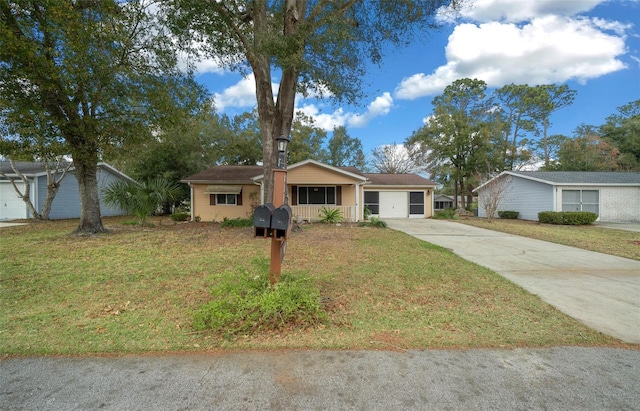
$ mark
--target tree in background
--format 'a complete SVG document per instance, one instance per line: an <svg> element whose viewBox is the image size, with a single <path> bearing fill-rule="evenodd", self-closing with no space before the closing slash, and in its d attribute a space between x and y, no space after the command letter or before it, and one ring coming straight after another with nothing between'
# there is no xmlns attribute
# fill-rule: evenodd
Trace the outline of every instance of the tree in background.
<svg viewBox="0 0 640 411"><path fill-rule="evenodd" d="M326 151L322 148L327 135L325 131L315 126L315 120L301 112L297 112L291 130L291 141L288 147L289 152L288 157L288 162L293 164L308 159L312 159L323 162L327 155Z"/></svg>
<svg viewBox="0 0 640 411"><path fill-rule="evenodd" d="M527 85L517 85L512 83L495 90L494 95L499 107L501 116L503 123L503 139L498 146L504 162L503 170L512 170L517 168L519 164L526 163L529 159L530 155L526 147L529 141L528 135L536 130L536 125L533 117L535 102L535 92L533 88Z"/></svg>
<svg viewBox="0 0 640 411"><path fill-rule="evenodd" d="M615 145L620 151L621 155L620 162L625 170L640 170L640 99L631 102L618 108L618 113L610 116L606 118L606 123L598 129L603 139L610 143Z"/></svg>
<svg viewBox="0 0 640 411"><path fill-rule="evenodd" d="M398 174L419 173L425 170L425 163L422 156L422 150L418 144L409 144L401 145L393 143L388 145L383 145L373 149L370 162L372 169L379 173Z"/></svg>
<svg viewBox="0 0 640 411"><path fill-rule="evenodd" d="M353 138L348 135L346 127L339 126L334 128L332 137L328 140L327 147L328 155L326 159L327 164L338 167L343 166L353 166L360 170L365 170L366 164L361 141L357 138Z"/></svg>
<svg viewBox="0 0 640 411"><path fill-rule="evenodd" d="M103 231L97 181L97 164L110 150L120 148L129 140L151 137L153 128L180 117L199 104L204 94L191 78L184 76L177 68L174 42L159 22L164 16L143 0L122 2L117 0L32 2L0 0L0 85L1 122L11 128L9 135L17 139L28 138L29 134L20 132L29 127L32 115L44 122L43 127L53 131L46 138L62 139L73 159L81 201L81 214L76 233L93 233Z"/></svg>
<svg viewBox="0 0 640 411"><path fill-rule="evenodd" d="M200 0L173 0L161 3L171 8L170 15L177 35L182 37L184 49L193 46L195 54L214 58L225 68L245 74L252 73L255 81L263 154L265 199L273 198L273 169L276 165L275 138L290 135L293 122L296 93L306 94L312 92L338 100L354 103L360 98L363 75L369 62L377 64L382 61L384 48L388 45L396 47L406 46L417 36L425 34L436 25L434 17L441 7L453 7L462 3L445 0L286 0L274 2L255 0L204 1ZM277 94L272 88L273 71L280 73Z"/></svg>
<svg viewBox="0 0 640 411"><path fill-rule="evenodd" d="M558 155L557 162L548 168L558 171L615 171L619 169L618 160L620 152L616 147L610 144L601 137L594 126L580 125L575 132L576 136L572 139L565 141L558 151Z"/></svg>
<svg viewBox="0 0 640 411"><path fill-rule="evenodd" d="M550 119L552 113L572 104L578 91L570 89L567 85L539 85L534 88L534 100L533 117L542 128L542 139L540 143L543 155L544 165L549 166L551 159L551 151L553 146L553 142L550 143L548 136L548 129L551 124Z"/></svg>
<svg viewBox="0 0 640 411"><path fill-rule="evenodd" d="M479 183L479 176L486 175L494 170L501 157L496 160L491 142L500 139L501 127L497 111L493 109L492 100L486 96L486 82L475 79L460 79L446 87L442 95L437 96L433 99L434 113L428 120L427 124L418 130L406 141L409 145L418 144L428 151L429 167L430 171L445 167L454 185L454 195L456 203L459 195L463 199L460 205L463 209L470 200L474 186ZM470 197L465 202L465 196Z"/></svg>

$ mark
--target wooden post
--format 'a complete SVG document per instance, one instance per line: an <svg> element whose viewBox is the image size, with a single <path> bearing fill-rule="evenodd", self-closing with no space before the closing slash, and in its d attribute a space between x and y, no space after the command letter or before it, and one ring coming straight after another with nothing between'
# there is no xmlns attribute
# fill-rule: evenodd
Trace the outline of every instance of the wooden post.
<svg viewBox="0 0 640 411"><path fill-rule="evenodd" d="M281 264L284 257L286 246L286 241L283 239L276 239L274 235L271 240L270 273L270 283L273 285L279 281L281 274ZM285 204L286 188L286 170L282 169L274 169L274 192L272 204L277 208Z"/></svg>

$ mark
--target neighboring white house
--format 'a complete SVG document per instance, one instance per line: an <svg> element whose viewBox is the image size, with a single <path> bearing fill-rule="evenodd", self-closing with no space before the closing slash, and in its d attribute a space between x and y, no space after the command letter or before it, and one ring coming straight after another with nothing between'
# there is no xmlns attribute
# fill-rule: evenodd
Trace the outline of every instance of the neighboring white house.
<svg viewBox="0 0 640 411"><path fill-rule="evenodd" d="M519 211L519 219L538 220L538 213L542 211L590 211L596 213L599 217L598 221L607 222L640 222L640 173L636 172L555 172L533 171L505 171L474 190L479 196L478 216L486 217L483 201L490 189L499 183L503 190L503 197L498 206L498 210Z"/></svg>
<svg viewBox="0 0 640 411"><path fill-rule="evenodd" d="M72 167L60 184L60 187L53 201L49 217L51 219L80 218L80 199L78 183ZM47 174L43 162L16 162L15 164L19 171L29 180L30 188L30 200L38 212L42 211L47 191ZM32 217L25 202L19 197L8 179L0 177L0 220L7 220L26 219ZM101 198L101 216L109 216L126 214L119 208L106 205L102 200L102 190L115 180L122 179L133 181L131 178L106 163L99 163L97 172L98 186ZM24 184L11 168L8 161L0 161L0 170L13 179L20 190L24 192Z"/></svg>

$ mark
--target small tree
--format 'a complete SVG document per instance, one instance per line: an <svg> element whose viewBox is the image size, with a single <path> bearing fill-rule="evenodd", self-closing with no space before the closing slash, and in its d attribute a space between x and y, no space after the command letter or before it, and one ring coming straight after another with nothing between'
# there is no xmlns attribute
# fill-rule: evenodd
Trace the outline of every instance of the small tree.
<svg viewBox="0 0 640 411"><path fill-rule="evenodd" d="M30 197L31 189L30 181L20 170L12 158L8 160L11 168L17 177L23 184L23 190L20 190L14 178L0 170L0 175L8 180L13 187L18 197L22 199L31 213L32 217L36 220L49 220L49 216L52 204L62 181L74 163L66 162L60 158L53 162L46 161L42 162L47 176L47 193L42 207L42 211L38 212Z"/></svg>
<svg viewBox="0 0 640 411"><path fill-rule="evenodd" d="M506 194L511 190L504 178L497 178L489 181L484 185L483 190L479 192L479 202L485 212L486 216L488 222L492 222L501 203L505 198Z"/></svg>
<svg viewBox="0 0 640 411"><path fill-rule="evenodd" d="M167 202L175 201L180 196L180 187L176 184L161 178L150 179L142 183L120 180L111 183L104 191L104 200L107 204L118 206L128 213L138 217L142 226L147 225L147 218L153 214L160 206Z"/></svg>

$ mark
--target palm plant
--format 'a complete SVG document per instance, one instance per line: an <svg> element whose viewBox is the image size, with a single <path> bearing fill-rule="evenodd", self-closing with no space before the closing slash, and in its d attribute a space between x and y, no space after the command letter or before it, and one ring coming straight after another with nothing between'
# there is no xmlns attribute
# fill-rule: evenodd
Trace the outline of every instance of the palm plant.
<svg viewBox="0 0 640 411"><path fill-rule="evenodd" d="M104 191L104 200L107 204L118 206L126 212L135 216L139 219L142 226L146 226L148 217L152 215L159 207L165 203L173 201L180 195L180 187L176 184L162 178L148 179L142 183L120 180L111 183Z"/></svg>

